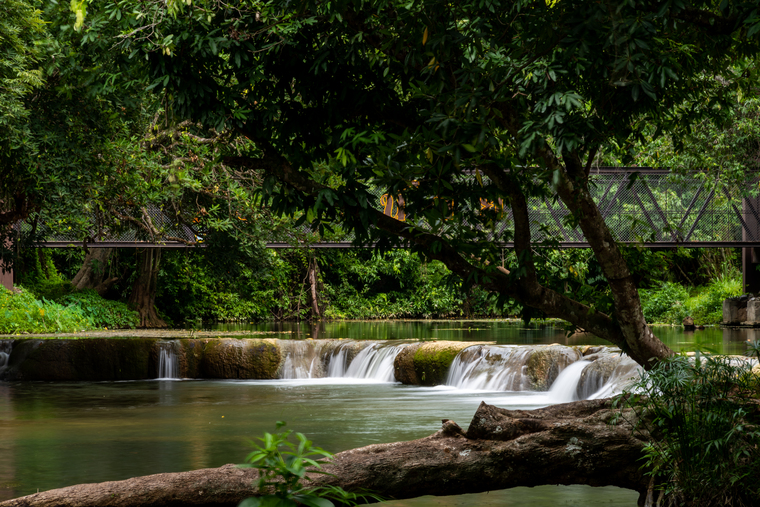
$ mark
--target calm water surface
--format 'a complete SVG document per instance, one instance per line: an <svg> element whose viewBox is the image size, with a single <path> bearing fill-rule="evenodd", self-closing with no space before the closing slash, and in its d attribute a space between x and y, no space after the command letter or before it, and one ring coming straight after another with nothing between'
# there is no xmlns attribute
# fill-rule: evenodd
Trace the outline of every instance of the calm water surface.
<svg viewBox="0 0 760 507"><path fill-rule="evenodd" d="M184 471L242 461L247 452L246 441L274 428L276 420L286 420L289 427L307 434L315 443L333 452L370 444L420 438L438 430L442 418L451 418L466 427L481 400L507 408L528 408L546 405L546 397L538 393L470 392L448 388L427 388L388 383L359 382L353 379L266 381L214 381L202 380L90 383L22 383L0 382L0 500L79 483L122 479L151 473ZM567 337L563 331L550 326L523 327L519 325L484 321L440 322L377 322L341 323L312 326L262 324L248 329L271 332L277 338L440 339L495 342L509 344L567 343L571 345L604 343L591 337ZM634 506L637 494L616 488L549 487L521 488L486 494L425 498L391 503L394 507L463 506ZM755 339L746 333L715 329L686 334L674 328L657 328L658 335L676 350L710 349L722 353L743 353L747 339Z"/></svg>

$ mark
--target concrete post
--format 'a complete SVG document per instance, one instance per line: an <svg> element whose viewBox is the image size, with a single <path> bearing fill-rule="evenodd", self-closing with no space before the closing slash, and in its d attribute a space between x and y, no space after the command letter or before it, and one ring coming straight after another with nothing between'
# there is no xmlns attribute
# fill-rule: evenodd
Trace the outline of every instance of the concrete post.
<svg viewBox="0 0 760 507"><path fill-rule="evenodd" d="M760 293L760 272L757 268L760 263L760 249L756 247L742 248L743 293ZM748 228L742 228L742 240L749 242L756 242L760 241L760 221L758 221L756 213L760 213L760 198L744 198L742 201L742 216Z"/></svg>

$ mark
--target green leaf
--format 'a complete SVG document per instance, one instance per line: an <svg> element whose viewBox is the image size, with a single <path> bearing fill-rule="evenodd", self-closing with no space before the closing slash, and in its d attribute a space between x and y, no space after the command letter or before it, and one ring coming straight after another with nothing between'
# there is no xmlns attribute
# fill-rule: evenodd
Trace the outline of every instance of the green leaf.
<svg viewBox="0 0 760 507"><path fill-rule="evenodd" d="M309 507L335 507L333 502L325 498L321 498L315 495L303 494L305 495L295 495L294 500L300 503Z"/></svg>

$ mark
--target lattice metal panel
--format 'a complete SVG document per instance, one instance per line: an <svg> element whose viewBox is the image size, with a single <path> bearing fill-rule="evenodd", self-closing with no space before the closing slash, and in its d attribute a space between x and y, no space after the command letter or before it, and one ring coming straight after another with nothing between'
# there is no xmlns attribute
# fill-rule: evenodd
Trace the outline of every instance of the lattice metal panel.
<svg viewBox="0 0 760 507"><path fill-rule="evenodd" d="M642 243L652 246L700 245L709 246L752 244L760 245L760 200L743 198L746 189L727 186L719 180L705 181L694 176L678 176L661 170L622 168L601 168L591 174L593 196L615 238L622 242ZM160 238L148 238L132 225L103 232L93 225L87 234L98 243L108 243L114 246L141 246L147 243L172 243L168 238L177 237L187 241L199 241L190 228L180 225L159 206L150 206L147 212L155 228L160 231ZM533 241L550 239L566 246L583 246L587 243L580 229L569 227L569 212L561 201L533 198L528 203ZM67 243L82 243L82 233L40 223L37 227L48 246L62 246ZM379 189L375 189L376 208L397 219L414 220L405 215L403 203ZM496 232L513 229L512 212L507 208L500 223L496 225ZM313 246L349 246L353 237L347 234L339 241L325 242ZM272 237L270 246L288 247L291 243L274 243L283 239ZM17 226L28 232L33 227L29 222ZM308 226L303 226L302 235L311 233ZM756 178L751 178L746 185L756 185ZM418 220L417 225L424 227Z"/></svg>
<svg viewBox="0 0 760 507"><path fill-rule="evenodd" d="M748 243L760 243L760 207L756 198L744 199L746 189L728 186L721 181L671 174L666 171L634 168L602 168L591 175L591 189L593 197L614 237L621 242L669 246L696 244L714 246ZM539 242L548 238L566 246L583 246L587 244L580 228L570 226L570 213L561 201L533 198L528 201L532 240ZM377 206L389 215L396 215L400 211L386 205L390 198L378 196ZM512 211L507 209L501 224L497 225L497 230L512 229Z"/></svg>
<svg viewBox="0 0 760 507"><path fill-rule="evenodd" d="M97 226L100 222L97 216L92 216L88 224L83 228L81 221L74 222L47 223L42 216L37 220L22 222L16 225L16 229L23 233L32 233L39 238L43 238L42 245L53 246L64 246L68 244L75 244L80 245L85 241L89 244L105 243L128 246L157 245L164 243L179 243L174 238L178 238L190 242L198 241L200 238L195 235L191 228L179 223L159 206L151 205L145 208L146 214L141 216L131 215L144 222L148 222L158 233L154 238L135 224L123 223L119 226L103 227Z"/></svg>

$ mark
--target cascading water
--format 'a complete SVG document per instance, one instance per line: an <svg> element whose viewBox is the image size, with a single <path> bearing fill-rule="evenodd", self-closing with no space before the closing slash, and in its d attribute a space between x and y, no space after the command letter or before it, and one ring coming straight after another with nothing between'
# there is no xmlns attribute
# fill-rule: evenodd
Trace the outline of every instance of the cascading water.
<svg viewBox="0 0 760 507"><path fill-rule="evenodd" d="M387 382L395 382L394 361L396 356L407 343L369 341L363 342L348 340L339 342L323 340L282 340L280 344L284 354L284 359L280 367L279 376L282 379L337 378L354 378Z"/></svg>
<svg viewBox="0 0 760 507"><path fill-rule="evenodd" d="M530 390L530 385L523 373L525 364L534 350L532 347L512 346L487 346L479 345L464 349L455 358L450 368L445 384L451 386L463 389L499 391L517 391Z"/></svg>
<svg viewBox="0 0 760 507"><path fill-rule="evenodd" d="M391 382L395 381L394 366L394 361L399 352L407 345L405 344L400 344L374 343L360 351L349 365L343 376L348 377L370 379L386 382Z"/></svg>
<svg viewBox="0 0 760 507"><path fill-rule="evenodd" d="M546 396L546 403L559 403L582 399L593 399L605 397L621 392L640 371L640 367L627 356L623 356L615 349L604 348L598 352L584 357L575 348L555 346L554 350L545 346L503 346L475 345L461 351L451 365L445 384L459 389L521 392L547 390L537 377L536 371L544 373L552 370L556 372L556 378L546 375L546 379L551 383ZM534 354L540 355L534 359Z"/></svg>
<svg viewBox="0 0 760 507"><path fill-rule="evenodd" d="M159 358L158 379L174 379L179 378L179 361L172 342L159 342Z"/></svg>

